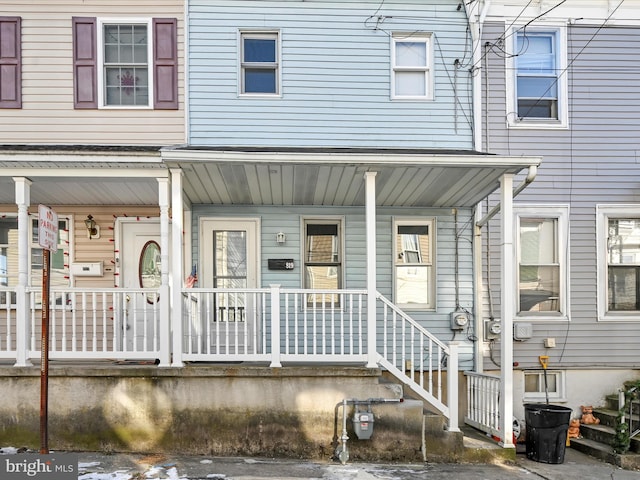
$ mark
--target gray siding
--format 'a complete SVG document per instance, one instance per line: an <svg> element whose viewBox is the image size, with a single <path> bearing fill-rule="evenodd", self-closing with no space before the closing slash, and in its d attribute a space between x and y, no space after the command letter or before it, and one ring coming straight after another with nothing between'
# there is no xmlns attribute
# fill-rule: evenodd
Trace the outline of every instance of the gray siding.
<svg viewBox="0 0 640 480"><path fill-rule="evenodd" d="M569 128L563 130L507 129L505 118L505 60L493 52L487 55L489 85L484 128L488 128L488 152L543 156L543 162L536 179L516 200L514 204L570 204L569 247L570 251L569 322L533 321L534 339L515 343L514 358L522 367L538 366L538 355L548 354L553 368L572 367L638 367L637 339L640 334L640 315L630 322L599 322L596 305L597 291L597 258L606 252L596 252L596 204L640 204L640 164L638 160L638 133L640 129L640 84L637 78L637 66L640 60L640 29L636 28L568 25ZM499 300L498 278L499 263L497 218L491 224L493 243L493 298ZM482 43L496 39L504 33L504 24L487 25ZM555 337L559 347L546 350L541 346L544 337Z"/></svg>
<svg viewBox="0 0 640 480"><path fill-rule="evenodd" d="M232 145L449 148L470 149L472 145L471 129L470 74L468 70L455 68L454 61L463 59L469 45L464 12L454 1L441 2L417 0L359 1L315 1L296 2L274 1L194 1L189 2L190 28L189 54L190 70L190 144L211 146ZM390 34L394 32L418 32L433 33L435 94L433 101L396 101L390 99ZM240 29L274 29L281 33L282 96L278 98L248 98L238 96L238 33ZM374 16L385 16L376 30Z"/></svg>

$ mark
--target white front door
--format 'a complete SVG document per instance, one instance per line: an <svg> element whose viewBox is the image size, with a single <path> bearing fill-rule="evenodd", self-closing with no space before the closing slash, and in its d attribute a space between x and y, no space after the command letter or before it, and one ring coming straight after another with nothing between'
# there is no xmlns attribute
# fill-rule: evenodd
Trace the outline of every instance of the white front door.
<svg viewBox="0 0 640 480"><path fill-rule="evenodd" d="M200 243L201 271L198 276L201 287L207 288L228 289L213 295L207 309L210 313L207 317L207 331L211 332L210 343L214 354L257 353L254 348L261 343L256 341L259 333L258 308L257 296L246 292L247 289L254 289L258 287L259 244L258 240L259 220L253 219L219 218L212 219L201 219L200 230L201 234Z"/></svg>
<svg viewBox="0 0 640 480"><path fill-rule="evenodd" d="M126 289L155 288L160 286L160 223L159 219L142 220L125 218L118 220L117 227L119 234L119 243L118 248L120 255L119 287ZM142 293L128 293L123 300L121 311L121 323L119 330L121 345L126 351L143 351L152 350L158 346L158 317L153 313L157 311L157 297Z"/></svg>

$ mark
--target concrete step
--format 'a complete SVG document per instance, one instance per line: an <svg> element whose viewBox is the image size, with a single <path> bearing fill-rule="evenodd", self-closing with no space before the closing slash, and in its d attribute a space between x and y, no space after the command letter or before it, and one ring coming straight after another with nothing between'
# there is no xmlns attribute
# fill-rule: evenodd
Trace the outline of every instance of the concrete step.
<svg viewBox="0 0 640 480"><path fill-rule="evenodd" d="M615 436L615 427L601 424L599 425L581 425L580 430L581 434L584 439L597 442L607 446L611 445ZM638 436L631 438L629 452L640 454L640 434Z"/></svg>
<svg viewBox="0 0 640 480"><path fill-rule="evenodd" d="M616 454L611 446L586 438L581 438L577 439L571 439L570 443L570 447L586 454L625 469L634 470L640 469L640 454L634 452L623 454Z"/></svg>

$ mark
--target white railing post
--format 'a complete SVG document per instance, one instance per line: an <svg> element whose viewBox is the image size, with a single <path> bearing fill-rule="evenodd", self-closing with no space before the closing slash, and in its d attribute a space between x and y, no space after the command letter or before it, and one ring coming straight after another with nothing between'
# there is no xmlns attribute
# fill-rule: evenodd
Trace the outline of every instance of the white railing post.
<svg viewBox="0 0 640 480"><path fill-rule="evenodd" d="M171 303L169 297L170 293L169 284L169 252L170 248L169 237L169 182L168 178L158 178L159 188L160 228L161 281L159 292L160 298L159 303L160 312L159 355L159 367L169 367L171 362L170 313L170 307Z"/></svg>
<svg viewBox="0 0 640 480"><path fill-rule="evenodd" d="M377 344L376 328L377 324L376 305L377 280L376 275L376 225L375 182L376 172L365 172L365 205L366 227L366 251L367 275L367 368L377 368Z"/></svg>
<svg viewBox="0 0 640 480"><path fill-rule="evenodd" d="M16 361L15 366L23 367L32 365L28 357L30 330L30 321L29 294L27 293L28 281L29 247L31 228L28 211L30 200L30 187L32 182L28 179L23 177L14 177L15 187L15 197L18 210L18 283L15 290L16 294Z"/></svg>
<svg viewBox="0 0 640 480"><path fill-rule="evenodd" d="M514 448L512 432L513 428L513 333L515 270L513 240L514 236L513 209L513 174L504 174L501 179L501 190L500 201L502 206L501 225L502 244L501 249L502 272L501 279L501 310L502 324L501 347L501 375L500 428L503 433L502 445L506 448Z"/></svg>
<svg viewBox="0 0 640 480"><path fill-rule="evenodd" d="M460 432L458 422L459 403L458 380L458 342L449 342L449 355L447 363L447 401L449 412L449 426L448 430L452 432Z"/></svg>
<svg viewBox="0 0 640 480"><path fill-rule="evenodd" d="M270 312L271 316L271 361L270 368L277 368L282 367L281 361L280 328L280 285L270 285L270 298L271 308Z"/></svg>
<svg viewBox="0 0 640 480"><path fill-rule="evenodd" d="M176 367L184 367L182 358L183 352L183 327L184 323L182 290L184 270L183 264L184 246L183 238L184 224L184 207L183 203L182 170L178 169L171 169L171 197L172 213L171 236L171 252L172 256L170 281L172 293L170 327L171 325L172 355L171 366Z"/></svg>

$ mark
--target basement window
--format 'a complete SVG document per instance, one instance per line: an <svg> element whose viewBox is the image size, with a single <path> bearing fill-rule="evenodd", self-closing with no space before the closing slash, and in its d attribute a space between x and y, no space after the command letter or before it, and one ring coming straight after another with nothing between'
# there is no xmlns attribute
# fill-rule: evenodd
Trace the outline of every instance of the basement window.
<svg viewBox="0 0 640 480"><path fill-rule="evenodd" d="M547 370L546 377L546 390L545 387L545 378L544 371L524 371L524 393L523 400L533 402L546 402L547 396L550 400L559 401L564 399L565 395L565 381L564 372Z"/></svg>

